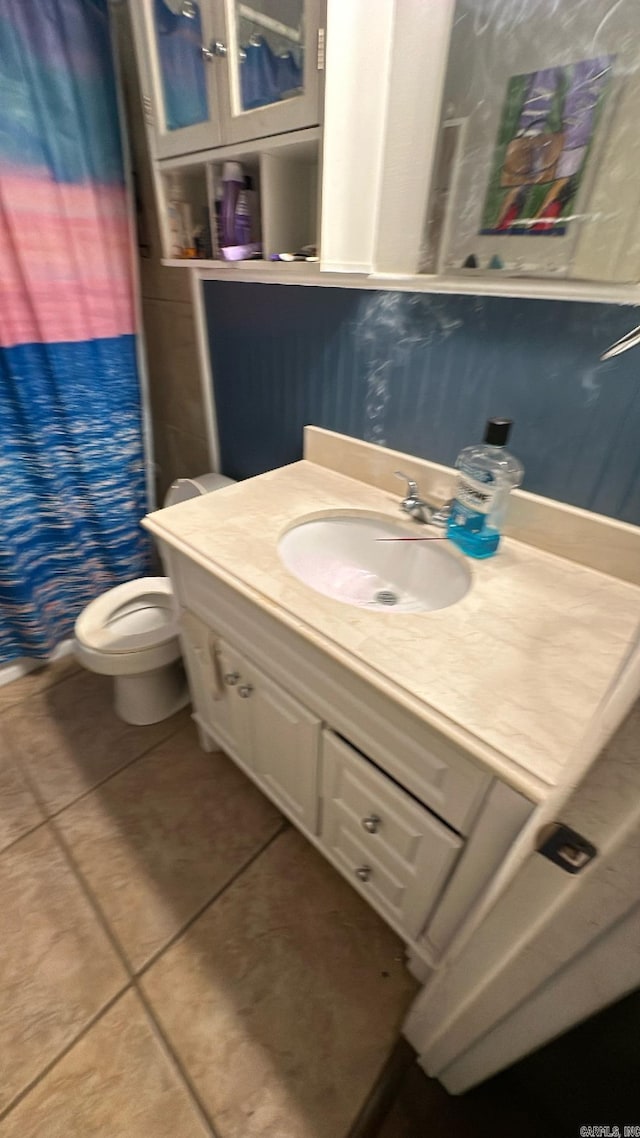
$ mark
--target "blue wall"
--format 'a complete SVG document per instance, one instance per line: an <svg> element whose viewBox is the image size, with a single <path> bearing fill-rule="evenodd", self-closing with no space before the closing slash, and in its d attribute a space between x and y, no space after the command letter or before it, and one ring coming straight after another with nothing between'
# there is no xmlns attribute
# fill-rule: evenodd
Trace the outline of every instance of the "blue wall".
<svg viewBox="0 0 640 1138"><path fill-rule="evenodd" d="M640 349L601 364L599 353L637 322L634 309L616 306L310 287L206 282L205 291L224 472L239 479L300 458L303 425L311 423L451 465L462 446L480 439L485 419L493 415L513 417L512 449L525 463L525 489L640 524Z"/></svg>

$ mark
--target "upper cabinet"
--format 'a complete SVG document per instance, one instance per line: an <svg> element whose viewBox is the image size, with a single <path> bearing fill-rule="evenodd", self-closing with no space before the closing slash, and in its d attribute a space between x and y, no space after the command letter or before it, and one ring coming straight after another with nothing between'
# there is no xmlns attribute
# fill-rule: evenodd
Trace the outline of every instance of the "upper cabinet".
<svg viewBox="0 0 640 1138"><path fill-rule="evenodd" d="M456 0L440 108L439 125L419 269L446 274L480 271L541 278L630 283L640 280L640 198L638 121L640 116L640 17L637 0Z"/></svg>
<svg viewBox="0 0 640 1138"><path fill-rule="evenodd" d="M321 120L319 69L322 65L321 0L252 0L251 4L235 0L136 0L131 7L146 118L155 159L166 159L225 145L287 132L318 124Z"/></svg>
<svg viewBox="0 0 640 1138"><path fill-rule="evenodd" d="M383 145L380 227L373 259L375 271L415 273L469 292L499 288L542 293L573 296L598 290L614 300L616 286L636 286L640 278L640 139L636 128L640 113L640 22L636 0L439 0L437 14L419 13L419 5L411 1L397 10L391 52L387 130Z"/></svg>
<svg viewBox="0 0 640 1138"><path fill-rule="evenodd" d="M217 222L225 162L239 162L255 203L252 236L235 275L263 272L255 259L311 257L320 264L286 266L288 279L336 281L334 274L366 274L370 285L440 291L640 302L640 135L640 20L635 0L276 0L131 0L166 256L207 262L210 272L224 272ZM192 220L198 238L175 239L175 210ZM286 270L278 263L267 270L279 274Z"/></svg>

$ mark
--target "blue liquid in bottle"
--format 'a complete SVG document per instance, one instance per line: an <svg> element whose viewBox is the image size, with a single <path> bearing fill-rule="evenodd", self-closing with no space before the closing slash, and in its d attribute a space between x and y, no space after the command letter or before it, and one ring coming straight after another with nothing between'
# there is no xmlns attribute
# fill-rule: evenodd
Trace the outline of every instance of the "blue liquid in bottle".
<svg viewBox="0 0 640 1138"><path fill-rule="evenodd" d="M458 457L456 464L459 474L447 530L448 536L467 555L480 559L490 557L497 551L500 541L510 490L521 484L524 472L521 462L504 449L512 423L504 419L492 419L487 422L483 443L465 448Z"/></svg>

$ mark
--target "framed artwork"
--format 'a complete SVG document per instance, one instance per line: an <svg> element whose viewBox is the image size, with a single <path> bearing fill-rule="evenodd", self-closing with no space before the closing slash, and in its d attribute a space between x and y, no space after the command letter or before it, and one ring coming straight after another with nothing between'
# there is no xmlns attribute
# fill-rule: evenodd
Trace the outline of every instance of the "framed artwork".
<svg viewBox="0 0 640 1138"><path fill-rule="evenodd" d="M484 205L480 233L494 235L562 236L566 233L609 85L615 56L605 55L575 63L511 77L508 82Z"/></svg>

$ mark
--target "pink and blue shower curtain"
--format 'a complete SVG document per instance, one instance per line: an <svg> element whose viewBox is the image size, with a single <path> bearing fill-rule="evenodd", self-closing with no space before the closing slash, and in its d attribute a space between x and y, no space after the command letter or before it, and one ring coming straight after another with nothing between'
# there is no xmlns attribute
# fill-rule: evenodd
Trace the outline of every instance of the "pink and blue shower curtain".
<svg viewBox="0 0 640 1138"><path fill-rule="evenodd" d="M129 211L124 178L106 0L2 0L0 7L0 663L20 657L46 658L58 642L71 634L76 615L87 602L112 585L145 573L149 548L139 524L146 507L140 399L136 364Z"/></svg>

